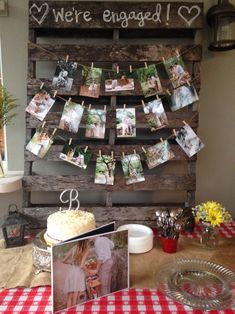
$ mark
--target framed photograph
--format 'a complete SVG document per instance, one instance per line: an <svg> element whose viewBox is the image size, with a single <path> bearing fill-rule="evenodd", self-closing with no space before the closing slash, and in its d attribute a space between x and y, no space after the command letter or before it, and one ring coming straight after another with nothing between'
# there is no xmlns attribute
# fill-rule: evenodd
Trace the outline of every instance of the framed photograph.
<svg viewBox="0 0 235 314"><path fill-rule="evenodd" d="M117 137L136 137L136 119L135 108L122 108L120 109L116 109L116 123Z"/></svg>
<svg viewBox="0 0 235 314"><path fill-rule="evenodd" d="M147 97L158 94L162 92L162 87L157 70L155 65L153 64L146 67L137 69L136 71L137 73L138 79L140 83L144 96Z"/></svg>
<svg viewBox="0 0 235 314"><path fill-rule="evenodd" d="M45 89L41 89L36 93L32 99L29 104L26 108L26 112L30 113L33 116L42 121L44 120L47 114L55 102L55 99L52 98L49 92L48 93Z"/></svg>
<svg viewBox="0 0 235 314"><path fill-rule="evenodd" d="M42 131L40 132L36 131L36 132L28 144L27 143L26 149L35 155L41 158L43 158L46 154L50 148L53 142L49 135L46 131Z"/></svg>
<svg viewBox="0 0 235 314"><path fill-rule="evenodd" d="M143 174L143 170L141 162L140 155L136 154L129 154L131 155L127 155L121 159L121 162L124 175L126 182L127 185L145 181L144 175Z"/></svg>
<svg viewBox="0 0 235 314"><path fill-rule="evenodd" d="M146 155L145 153L146 161L147 165L149 169L151 169L171 159L175 156L169 145L168 141L165 140L165 141L160 142L155 145L150 147L146 149Z"/></svg>
<svg viewBox="0 0 235 314"><path fill-rule="evenodd" d="M155 99L155 100L148 102L144 104L144 111L146 119L151 130L151 131L155 131L164 127L167 125L168 125L168 121L167 116L164 109L161 99Z"/></svg>
<svg viewBox="0 0 235 314"><path fill-rule="evenodd" d="M59 158L74 165L79 167L83 169L86 169L89 162L91 158L92 154L92 153L86 150L82 150L78 145L68 144L70 143L68 142L64 145L63 149L64 150L60 153Z"/></svg>
<svg viewBox="0 0 235 314"><path fill-rule="evenodd" d="M191 77L189 73L185 68L185 65L183 61L182 57L178 56L174 56L166 60L164 63L165 68L171 81L174 88L176 88L182 85L186 84L191 81Z"/></svg>
<svg viewBox="0 0 235 314"><path fill-rule="evenodd" d="M100 68L91 67L83 66L82 73L82 84L80 88L80 96L92 97L93 98L98 98L100 94L100 86L102 74L102 69Z"/></svg>
<svg viewBox="0 0 235 314"><path fill-rule="evenodd" d="M105 137L105 132L106 114L106 110L98 109L92 109L88 110L88 115L86 125L86 129L85 136L89 138L97 138L104 139Z"/></svg>
<svg viewBox="0 0 235 314"><path fill-rule="evenodd" d="M79 65L75 62L66 62L66 60L62 59L58 61L57 64L54 77L52 81L52 87L53 85L55 89L69 91L71 90L75 76L77 69L77 65Z"/></svg>
<svg viewBox="0 0 235 314"><path fill-rule="evenodd" d="M108 155L102 155L97 157L96 162L95 177L95 181L93 181L97 184L112 185L114 185L114 176L116 161L112 156Z"/></svg>
<svg viewBox="0 0 235 314"><path fill-rule="evenodd" d="M194 155L204 147L204 145L201 141L200 139L190 126L187 124L185 124L180 130L176 132L176 137L175 139L177 143L178 143L188 156L188 157L192 157Z"/></svg>
<svg viewBox="0 0 235 314"><path fill-rule="evenodd" d="M174 111L178 110L199 100L199 98L195 89L192 85L188 86L189 85L183 85L185 86L181 86L173 90L172 93L170 97L168 97L171 110Z"/></svg>
<svg viewBox="0 0 235 314"><path fill-rule="evenodd" d="M65 130L69 132L76 133L78 132L79 126L83 115L84 109L84 107L79 104L69 101L67 101L64 107L64 108L59 125L59 128Z"/></svg>
<svg viewBox="0 0 235 314"><path fill-rule="evenodd" d="M111 78L105 79L105 92L115 93L116 92L122 92L134 90L135 86L134 87L134 82L133 73L125 72L117 73L113 72L111 73L110 74Z"/></svg>
<svg viewBox="0 0 235 314"><path fill-rule="evenodd" d="M129 265L128 242L128 231L118 231L91 236L78 239L59 244L52 247L52 301L53 313L64 310L102 296L125 289L129 287Z"/></svg>

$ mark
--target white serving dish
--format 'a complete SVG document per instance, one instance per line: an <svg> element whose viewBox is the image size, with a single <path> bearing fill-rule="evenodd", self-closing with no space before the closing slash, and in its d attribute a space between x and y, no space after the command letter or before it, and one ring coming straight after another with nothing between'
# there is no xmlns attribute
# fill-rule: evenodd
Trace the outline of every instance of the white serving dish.
<svg viewBox="0 0 235 314"><path fill-rule="evenodd" d="M153 247L153 233L152 229L144 225L138 224L127 224L120 226L117 230L117 231L126 230L130 231L127 233L129 234L128 238L129 242L129 252L135 254L140 253L144 253L150 251Z"/></svg>

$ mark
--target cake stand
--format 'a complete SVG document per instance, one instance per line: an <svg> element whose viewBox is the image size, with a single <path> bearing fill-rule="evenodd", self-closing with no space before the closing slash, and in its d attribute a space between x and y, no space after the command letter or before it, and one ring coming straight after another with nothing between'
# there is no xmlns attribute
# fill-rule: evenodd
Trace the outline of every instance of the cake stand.
<svg viewBox="0 0 235 314"><path fill-rule="evenodd" d="M32 251L33 263L36 269L34 274L38 274L43 271L47 272L51 272L51 252L46 243L44 239L44 235L46 231L47 230L44 230L39 233L36 236L33 241L33 247Z"/></svg>

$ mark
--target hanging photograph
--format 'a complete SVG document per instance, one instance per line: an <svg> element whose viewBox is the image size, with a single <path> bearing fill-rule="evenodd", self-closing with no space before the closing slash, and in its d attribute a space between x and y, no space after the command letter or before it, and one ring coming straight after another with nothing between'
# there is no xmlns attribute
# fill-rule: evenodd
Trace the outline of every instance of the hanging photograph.
<svg viewBox="0 0 235 314"><path fill-rule="evenodd" d="M146 155L145 153L146 161L147 165L149 169L151 169L171 159L175 156L173 152L170 147L169 143L165 140L165 141L160 142L155 145L150 147L146 149Z"/></svg>
<svg viewBox="0 0 235 314"><path fill-rule="evenodd" d="M155 100L148 102L144 104L144 111L146 118L146 119L151 130L151 131L155 131L168 125L168 120L162 103L161 99L155 99Z"/></svg>
<svg viewBox="0 0 235 314"><path fill-rule="evenodd" d="M43 158L46 154L50 148L53 142L52 140L46 131L42 131L40 132L36 131L36 132L28 144L27 143L26 149L35 155L41 158Z"/></svg>
<svg viewBox="0 0 235 314"><path fill-rule="evenodd" d="M105 92L115 93L116 92L129 91L134 90L134 82L133 73L127 72L123 72L119 73L114 72L110 73L111 78L105 79Z"/></svg>
<svg viewBox="0 0 235 314"><path fill-rule="evenodd" d="M55 98L54 100L49 93L44 89L40 89L34 96L31 100L29 104L26 108L26 112L30 113L32 115L41 121L43 121L49 111L55 102Z"/></svg>
<svg viewBox="0 0 235 314"><path fill-rule="evenodd" d="M136 119L135 108L122 108L120 109L116 109L116 121L117 137L136 137Z"/></svg>
<svg viewBox="0 0 235 314"><path fill-rule="evenodd" d="M84 107L79 104L69 101L68 100L65 104L64 108L59 125L59 128L65 130L69 132L76 133L78 132L79 127L82 117L84 111Z"/></svg>
<svg viewBox="0 0 235 314"><path fill-rule="evenodd" d="M88 115L86 125L86 131L85 136L89 138L98 138L102 139L105 138L105 132L106 114L106 110L98 109L92 109L88 110Z"/></svg>
<svg viewBox="0 0 235 314"><path fill-rule="evenodd" d="M171 96L168 97L170 107L172 111L176 111L199 100L199 98L195 89L192 85L188 86L189 85L184 85L173 90Z"/></svg>
<svg viewBox="0 0 235 314"><path fill-rule="evenodd" d="M164 63L165 68L171 81L174 88L176 88L182 85L186 84L191 81L191 77L189 73L185 68L185 65L182 58L179 56L174 56L174 57L167 59Z"/></svg>
<svg viewBox="0 0 235 314"><path fill-rule="evenodd" d="M57 66L56 68L54 77L52 81L52 87L53 85L55 89L69 91L71 90L75 76L77 68L77 63L75 62L66 62L66 60L62 59L57 62Z"/></svg>
<svg viewBox="0 0 235 314"><path fill-rule="evenodd" d="M126 179L126 183L127 185L145 181L144 175L143 174L143 170L140 158L140 155L136 154L131 154L123 157L121 160L122 167L125 179Z"/></svg>
<svg viewBox="0 0 235 314"><path fill-rule="evenodd" d="M204 145L201 141L197 135L193 130L188 124L185 124L180 130L176 132L176 137L175 139L177 143L178 143L188 156L188 157L192 157L194 155L204 147Z"/></svg>
<svg viewBox="0 0 235 314"><path fill-rule="evenodd" d="M88 151L82 150L78 145L76 146L67 142L64 146L62 151L59 156L59 158L63 160L81 168L86 169L89 162L91 158L92 154Z"/></svg>
<svg viewBox="0 0 235 314"><path fill-rule="evenodd" d="M80 89L80 96L85 96L89 97L98 98L100 94L100 85L102 73L102 69L100 68L91 67L83 66L82 73L82 81Z"/></svg>
<svg viewBox="0 0 235 314"><path fill-rule="evenodd" d="M144 96L147 97L158 94L162 92L162 87L157 70L155 65L153 64L146 67L137 69L136 71L137 73L138 79L140 83Z"/></svg>
<svg viewBox="0 0 235 314"><path fill-rule="evenodd" d="M116 161L112 156L108 155L100 155L102 156L98 156L96 162L95 177L95 181L93 181L97 184L110 185L114 185L114 173L115 169Z"/></svg>

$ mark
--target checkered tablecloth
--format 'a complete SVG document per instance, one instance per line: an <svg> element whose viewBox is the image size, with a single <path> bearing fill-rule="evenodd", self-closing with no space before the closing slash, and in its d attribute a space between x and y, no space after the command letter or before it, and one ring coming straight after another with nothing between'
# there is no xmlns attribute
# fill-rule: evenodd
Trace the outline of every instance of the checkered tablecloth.
<svg viewBox="0 0 235 314"><path fill-rule="evenodd" d="M194 314L208 313L213 314L235 314L235 308L222 311L210 311L204 312L200 310L195 310L187 306L180 304L165 296L158 289L129 289L94 300L66 311L58 312L62 314L123 314ZM51 313L51 288L48 286L29 289L20 289L0 290L0 314L30 314L43 313L47 314ZM219 231L221 235L227 238L235 237L235 220L230 226L222 226ZM194 234L188 235L184 235L195 238L199 236L199 228L196 228Z"/></svg>

